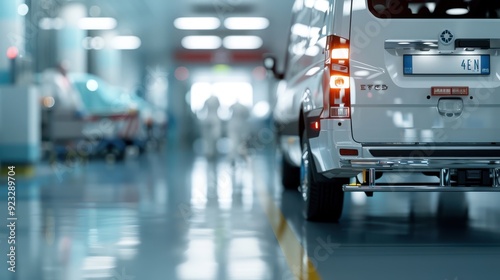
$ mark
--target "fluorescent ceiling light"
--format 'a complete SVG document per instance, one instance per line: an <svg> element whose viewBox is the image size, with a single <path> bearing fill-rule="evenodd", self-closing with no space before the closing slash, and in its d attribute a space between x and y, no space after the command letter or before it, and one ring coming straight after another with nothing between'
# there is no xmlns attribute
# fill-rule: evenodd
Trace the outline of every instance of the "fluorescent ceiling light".
<svg viewBox="0 0 500 280"><path fill-rule="evenodd" d="M227 29L234 30L259 30L266 29L269 25L269 21L267 18L261 17L229 17L224 21L224 25Z"/></svg>
<svg viewBox="0 0 500 280"><path fill-rule="evenodd" d="M222 42L221 38L217 36L187 36L183 38L181 43L184 48L189 49L217 49L221 46Z"/></svg>
<svg viewBox="0 0 500 280"><path fill-rule="evenodd" d="M260 48L263 44L263 42L261 38L257 36L228 36L224 38L223 42L223 46L227 49L256 49Z"/></svg>
<svg viewBox="0 0 500 280"><path fill-rule="evenodd" d="M86 30L109 30L113 29L117 26L117 22L116 19L109 17L88 17L84 18L79 19L78 27L81 29Z"/></svg>
<svg viewBox="0 0 500 280"><path fill-rule="evenodd" d="M141 45L141 41L139 37L135 36L117 36L111 39L111 47L115 49L128 50L138 49Z"/></svg>
<svg viewBox="0 0 500 280"><path fill-rule="evenodd" d="M215 17L182 17L174 20L174 25L177 29L186 30L214 30L220 27L221 24L219 19Z"/></svg>

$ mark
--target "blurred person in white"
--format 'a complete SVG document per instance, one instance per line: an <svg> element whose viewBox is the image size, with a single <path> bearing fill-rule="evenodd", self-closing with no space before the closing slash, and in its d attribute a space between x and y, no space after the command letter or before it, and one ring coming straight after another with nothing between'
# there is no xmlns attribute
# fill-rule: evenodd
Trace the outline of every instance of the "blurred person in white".
<svg viewBox="0 0 500 280"><path fill-rule="evenodd" d="M217 141L221 138L222 132L222 124L221 120L218 115L218 113L220 106L220 101L215 95L211 95L205 102L200 114L199 113L199 118L201 122L201 132L203 144L203 149L205 156L209 159L214 159L217 154Z"/></svg>
<svg viewBox="0 0 500 280"><path fill-rule="evenodd" d="M230 148L229 157L230 161L234 164L238 158L242 158L246 156L247 152L247 139L249 131L248 120L250 115L250 111L248 107L244 105L238 101L230 106L231 113L231 117L228 121L227 128L228 137L230 141Z"/></svg>

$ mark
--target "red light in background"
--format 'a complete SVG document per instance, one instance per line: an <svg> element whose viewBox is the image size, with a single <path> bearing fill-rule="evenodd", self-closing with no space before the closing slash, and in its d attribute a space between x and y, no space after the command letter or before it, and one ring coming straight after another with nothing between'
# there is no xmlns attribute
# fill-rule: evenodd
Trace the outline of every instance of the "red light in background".
<svg viewBox="0 0 500 280"><path fill-rule="evenodd" d="M180 66L182 67L178 67L175 71L174 74L177 80L182 81L184 81L188 79L189 77L189 71L186 67Z"/></svg>
<svg viewBox="0 0 500 280"><path fill-rule="evenodd" d="M252 72L253 77L257 80L264 80L266 77L267 72L265 68L262 66L258 66L254 68Z"/></svg>
<svg viewBox="0 0 500 280"><path fill-rule="evenodd" d="M6 53L8 58L10 59L14 59L18 56L19 52L17 48L12 46L7 49L7 53Z"/></svg>

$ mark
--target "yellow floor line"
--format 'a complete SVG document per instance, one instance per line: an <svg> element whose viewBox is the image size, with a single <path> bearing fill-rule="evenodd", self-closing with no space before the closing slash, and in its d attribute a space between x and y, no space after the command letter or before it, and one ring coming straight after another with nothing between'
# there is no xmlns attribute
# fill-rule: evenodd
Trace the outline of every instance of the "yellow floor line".
<svg viewBox="0 0 500 280"><path fill-rule="evenodd" d="M280 210L270 196L267 191L262 188L258 190L258 196L270 223L275 235L284 254L290 269L297 279L304 280L312 280L321 279L313 264L297 238L291 229L288 223Z"/></svg>

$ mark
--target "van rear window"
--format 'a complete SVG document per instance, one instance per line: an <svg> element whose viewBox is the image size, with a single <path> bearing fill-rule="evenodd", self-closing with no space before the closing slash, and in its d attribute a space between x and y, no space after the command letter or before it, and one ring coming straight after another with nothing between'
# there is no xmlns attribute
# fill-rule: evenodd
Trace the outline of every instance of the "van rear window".
<svg viewBox="0 0 500 280"><path fill-rule="evenodd" d="M499 18L500 12L500 1L490 0L368 0L368 5L369 9L376 17L383 18L476 18Z"/></svg>

